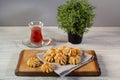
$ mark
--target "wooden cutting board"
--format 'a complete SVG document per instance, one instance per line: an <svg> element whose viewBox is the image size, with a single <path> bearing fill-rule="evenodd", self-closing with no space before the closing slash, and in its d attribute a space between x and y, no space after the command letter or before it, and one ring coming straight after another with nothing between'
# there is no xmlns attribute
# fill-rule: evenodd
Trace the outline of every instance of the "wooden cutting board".
<svg viewBox="0 0 120 80"><path fill-rule="evenodd" d="M43 73L40 68L41 67L36 68L32 68L28 67L26 63L27 63L27 60L31 57L36 55L37 53L45 51L43 50L23 50L20 54L18 63L15 71L15 75L20 76L58 76L55 72L47 73ZM99 65L97 61L97 58L94 50L86 50L84 51L94 56L94 58L90 63L86 64L83 66L73 71L66 76L99 76L101 73Z"/></svg>

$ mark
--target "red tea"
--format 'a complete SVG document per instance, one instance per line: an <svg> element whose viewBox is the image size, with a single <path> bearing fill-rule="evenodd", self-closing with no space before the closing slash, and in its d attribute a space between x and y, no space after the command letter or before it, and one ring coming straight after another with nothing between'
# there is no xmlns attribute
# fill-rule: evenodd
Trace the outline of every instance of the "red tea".
<svg viewBox="0 0 120 80"><path fill-rule="evenodd" d="M33 26L31 29L31 39L30 39L32 43L42 43L43 39L42 35L41 28L40 26Z"/></svg>

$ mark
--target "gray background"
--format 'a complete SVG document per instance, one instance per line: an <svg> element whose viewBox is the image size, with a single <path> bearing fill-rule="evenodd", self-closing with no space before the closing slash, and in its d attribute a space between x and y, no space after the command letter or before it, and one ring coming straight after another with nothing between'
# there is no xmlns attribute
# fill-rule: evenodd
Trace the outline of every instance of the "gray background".
<svg viewBox="0 0 120 80"><path fill-rule="evenodd" d="M47 26L56 26L57 24L56 18L57 8L60 4L62 4L67 0L0 0L0 26L25 26L29 23L28 22L35 20L41 20ZM96 6L95 13L96 13L96 17L94 21L94 26L120 26L120 0L90 0L91 3L95 6Z"/></svg>

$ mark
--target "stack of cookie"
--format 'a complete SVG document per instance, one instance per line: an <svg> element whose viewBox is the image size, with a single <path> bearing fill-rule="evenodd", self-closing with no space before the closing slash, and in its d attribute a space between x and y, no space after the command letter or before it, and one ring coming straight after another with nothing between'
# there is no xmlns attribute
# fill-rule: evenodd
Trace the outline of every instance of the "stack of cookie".
<svg viewBox="0 0 120 80"><path fill-rule="evenodd" d="M45 61L50 62L55 62L61 64L59 65L64 65L68 64L75 65L80 63L81 62L82 50L78 48L74 48L66 46L61 46L57 48L51 48L46 51L46 54L45 52L43 57Z"/></svg>
<svg viewBox="0 0 120 80"><path fill-rule="evenodd" d="M66 46L61 46L57 48L51 48L46 51L43 56L45 62L43 63L36 57L29 58L27 62L27 65L32 68L41 67L41 69L42 71L47 73L52 72L54 71L55 67L52 63L54 63L54 62L59 64L62 65L68 65L66 64L76 65L80 63L81 62L82 50L78 48L74 48Z"/></svg>

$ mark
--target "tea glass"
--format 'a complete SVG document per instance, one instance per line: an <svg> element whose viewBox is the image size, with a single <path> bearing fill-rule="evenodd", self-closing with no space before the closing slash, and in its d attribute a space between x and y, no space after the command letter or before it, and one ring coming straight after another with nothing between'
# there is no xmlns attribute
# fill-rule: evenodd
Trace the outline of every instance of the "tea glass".
<svg viewBox="0 0 120 80"><path fill-rule="evenodd" d="M43 23L40 21L33 21L28 24L31 30L30 41L33 46L36 46L41 47L43 44L43 38L42 31Z"/></svg>
<svg viewBox="0 0 120 80"><path fill-rule="evenodd" d="M31 48L39 48L39 47L51 45L52 41L53 43L52 38L49 37L48 39L44 39L44 36L42 34L43 31L42 30L44 24L42 23L44 22L38 21L31 21L28 25L30 29L30 35L29 40L27 39L28 40L23 40L22 43L27 46ZM52 43L52 45L53 45L53 44Z"/></svg>

